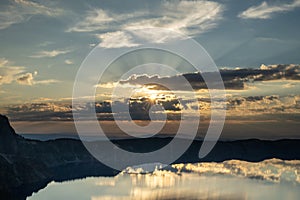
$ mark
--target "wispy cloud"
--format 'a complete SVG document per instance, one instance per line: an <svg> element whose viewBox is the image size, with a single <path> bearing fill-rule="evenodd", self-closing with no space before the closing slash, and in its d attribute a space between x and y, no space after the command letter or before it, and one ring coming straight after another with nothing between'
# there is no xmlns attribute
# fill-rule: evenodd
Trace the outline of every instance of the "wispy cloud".
<svg viewBox="0 0 300 200"><path fill-rule="evenodd" d="M94 9L89 11L88 11L84 20L78 23L73 27L72 27L66 31L71 32L89 32L99 30L101 30L105 25L106 24L113 21L116 17L115 16L111 16L105 11L101 9Z"/></svg>
<svg viewBox="0 0 300 200"><path fill-rule="evenodd" d="M216 27L221 19L224 8L223 4L211 1L182 1L178 2L168 1L163 1L157 10L150 12L147 10L141 10L131 13L127 13L119 15L110 11L99 9L94 9L88 12L86 16L83 20L67 30L67 31L80 32L93 32L101 41L100 46L108 48L117 48L122 47L137 46L138 42L134 39L143 36L143 39L149 40L153 42L164 42L167 40L160 40L165 37L165 32L154 32L150 34L145 34L144 30L148 28L161 28L168 29L183 33L187 35L192 36L208 31ZM102 34L95 34L100 31Z"/></svg>
<svg viewBox="0 0 300 200"><path fill-rule="evenodd" d="M37 80L32 83L37 84L41 84L46 85L56 83L62 82L61 81L54 79L47 79L45 80Z"/></svg>
<svg viewBox="0 0 300 200"><path fill-rule="evenodd" d="M69 53L71 51L69 50L54 50L50 51L42 51L38 52L35 54L29 57L36 58L41 58L48 57L50 58L55 57L60 55Z"/></svg>
<svg viewBox="0 0 300 200"><path fill-rule="evenodd" d="M54 42L50 41L45 41L37 45L40 47L46 47L46 46L54 44Z"/></svg>
<svg viewBox="0 0 300 200"><path fill-rule="evenodd" d="M118 31L114 32L109 32L104 34L100 34L96 36L101 40L100 46L103 47L108 48L112 48L129 47L137 46L140 44L135 43L134 40L133 36L125 32L121 31Z"/></svg>
<svg viewBox="0 0 300 200"><path fill-rule="evenodd" d="M257 6L253 6L244 11L238 15L240 18L249 19L270 19L274 14L279 13L291 11L298 7L300 7L300 0L294 0L293 2L289 3L286 2L282 3L270 4L265 1L261 3L261 4Z"/></svg>
<svg viewBox="0 0 300 200"><path fill-rule="evenodd" d="M53 79L40 80L36 80L34 79L37 74L37 72L33 72L35 73L29 73L21 74L18 78L17 76L16 82L20 84L21 85L37 85L41 84L45 85L55 83L61 82L60 81Z"/></svg>
<svg viewBox="0 0 300 200"><path fill-rule="evenodd" d="M0 58L0 67L7 65L9 62L8 60L4 58Z"/></svg>
<svg viewBox="0 0 300 200"><path fill-rule="evenodd" d="M15 66L11 65L9 61L7 59L3 58L1 58L0 61L0 85L7 84L9 84L16 80L17 76L18 76L25 71L24 67L20 66Z"/></svg>
<svg viewBox="0 0 300 200"><path fill-rule="evenodd" d="M31 73L24 73L25 71L25 67L21 66L15 66L8 60L4 58L0 58L0 85L7 84L9 84L15 81L20 84L25 85L32 85L33 78L33 74ZM37 72L33 73L36 74L36 73Z"/></svg>
<svg viewBox="0 0 300 200"><path fill-rule="evenodd" d="M258 37L254 39L259 42L272 42L279 43L283 43L284 41L277 38L267 37Z"/></svg>
<svg viewBox="0 0 300 200"><path fill-rule="evenodd" d="M0 9L0 29L5 29L11 26L11 25L21 23L30 19L32 16L37 15L43 15L52 17L59 16L62 12L62 10L58 8L51 8L46 6L42 4L27 0L14 0L10 2L10 5L4 6Z"/></svg>

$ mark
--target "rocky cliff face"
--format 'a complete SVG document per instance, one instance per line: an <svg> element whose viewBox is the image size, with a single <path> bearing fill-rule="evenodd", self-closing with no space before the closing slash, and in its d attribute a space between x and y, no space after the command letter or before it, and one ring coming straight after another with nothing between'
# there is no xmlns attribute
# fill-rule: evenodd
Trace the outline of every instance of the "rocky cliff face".
<svg viewBox="0 0 300 200"><path fill-rule="evenodd" d="M84 177L89 176L108 175L112 175L116 173L111 169L103 165L93 158L85 149L79 140L63 139L43 142L35 140L29 140L17 135L10 125L7 117L0 114L0 199L24 199L33 192L46 186L48 182L54 180L59 181Z"/></svg>
<svg viewBox="0 0 300 200"><path fill-rule="evenodd" d="M0 115L0 152L3 153L15 153L17 152L18 142L22 140L23 138L15 133L14 129L10 126L8 119L6 116Z"/></svg>
<svg viewBox="0 0 300 200"><path fill-rule="evenodd" d="M71 139L61 139L45 141L29 140L17 135L9 123L8 118L0 114L0 199L25 199L34 192L46 186L51 181L60 181L86 177L89 176L112 176L118 173L118 172L102 164L91 156L79 140ZM276 158L289 160L296 159L300 160L300 140L283 140L275 141L245 140L244 141L218 142L211 153L202 160L198 159L198 154L202 141L194 141L190 147L176 162L177 163L209 161L220 162L225 160L236 159L250 161L261 161L265 159ZM139 139L115 140L114 143L124 149L135 152L148 152L152 150L160 148L169 143L172 138L151 138L149 139ZM103 145L100 141L98 145Z"/></svg>

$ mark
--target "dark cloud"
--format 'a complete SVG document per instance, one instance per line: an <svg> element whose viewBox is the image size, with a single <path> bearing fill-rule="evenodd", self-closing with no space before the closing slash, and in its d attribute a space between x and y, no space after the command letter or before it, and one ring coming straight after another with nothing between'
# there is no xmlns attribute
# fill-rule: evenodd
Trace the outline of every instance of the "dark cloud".
<svg viewBox="0 0 300 200"><path fill-rule="evenodd" d="M71 120L72 118L72 114L71 105L62 103L27 103L29 104L13 105L6 108L6 113L12 120L19 121L39 121L66 120Z"/></svg>
<svg viewBox="0 0 300 200"><path fill-rule="evenodd" d="M164 117L162 113L164 113L164 111L181 111L181 106L180 102L176 99L166 99L162 98L153 100L148 98L143 97L143 98L134 99L130 99L129 104L129 109L130 115L132 119L137 120L143 119L146 120L150 120L150 113L154 114L155 119L160 120L158 119L163 119ZM167 114L167 118L170 119L175 119L171 115ZM180 117L180 113L178 116Z"/></svg>
<svg viewBox="0 0 300 200"><path fill-rule="evenodd" d="M240 90L245 88L245 82L263 81L278 80L282 79L289 80L300 80L300 65L272 65L268 66L262 65L260 68L256 69L249 68L245 69L221 69L220 72L222 78L226 89ZM187 83L182 82L182 76L189 82L193 89L207 89L203 76L205 75L206 79L210 82L210 84L213 88L218 88L218 85L215 79L217 72L209 72L202 75L199 73L191 73L175 76L167 77L149 76L145 75L137 76L133 76L126 80L120 81L121 84L129 83L132 84L145 85L143 84L151 82L154 84L145 84L147 85L151 85L152 89L161 90L166 90L166 88L175 88L178 90L183 90L188 89Z"/></svg>
<svg viewBox="0 0 300 200"><path fill-rule="evenodd" d="M6 108L6 113L12 120L17 121L68 121L73 120L73 115L72 110L76 113L80 113L84 116L86 113L86 119L91 119L89 115L91 111L95 111L97 116L99 120L114 120L114 117L120 120L131 120L127 117L126 113L129 109L131 119L138 120L150 120L149 112L156 114L157 119L163 119L160 116L162 112L167 111L181 111L180 102L176 99L163 99L151 100L148 98L140 98L138 99L130 99L123 101L115 101L113 104L116 111L117 111L113 117L112 107L112 103L107 101L97 102L88 102L82 105L78 105L73 108L71 104L58 102L54 103L32 103L24 104L20 105L10 106ZM174 116L178 116L173 113L171 114L167 114L167 119L175 119ZM152 109L152 106L156 106L161 109Z"/></svg>

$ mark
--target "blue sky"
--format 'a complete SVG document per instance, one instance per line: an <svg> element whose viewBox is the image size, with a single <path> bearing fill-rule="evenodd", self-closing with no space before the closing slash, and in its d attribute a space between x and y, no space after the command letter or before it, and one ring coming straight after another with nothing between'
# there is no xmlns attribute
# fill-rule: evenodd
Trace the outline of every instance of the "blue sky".
<svg viewBox="0 0 300 200"><path fill-rule="evenodd" d="M258 67L262 64L300 63L300 33L299 18L300 16L300 0L287 1L159 1L38 1L10 0L0 2L0 53L1 77L0 81L1 103L29 101L40 98L67 98L71 96L73 81L80 64L93 47L98 44L104 48L118 48L124 46L134 45L135 41L130 34L140 28L157 26L176 30L190 36L200 43L208 52L219 67ZM158 33L150 36L154 38L162 37Z"/></svg>

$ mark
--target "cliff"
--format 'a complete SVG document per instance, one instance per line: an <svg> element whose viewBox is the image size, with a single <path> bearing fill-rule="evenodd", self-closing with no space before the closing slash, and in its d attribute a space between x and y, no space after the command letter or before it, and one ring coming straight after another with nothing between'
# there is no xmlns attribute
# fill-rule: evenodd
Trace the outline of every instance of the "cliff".
<svg viewBox="0 0 300 200"><path fill-rule="evenodd" d="M14 130L10 125L6 116L0 115L0 199L25 199L34 192L46 186L51 180L60 181L72 179L81 178L88 176L113 175L117 173L117 172L107 167L96 160L88 153L80 141L77 140L67 139L52 140L43 142L35 140L28 140L16 134Z"/></svg>

